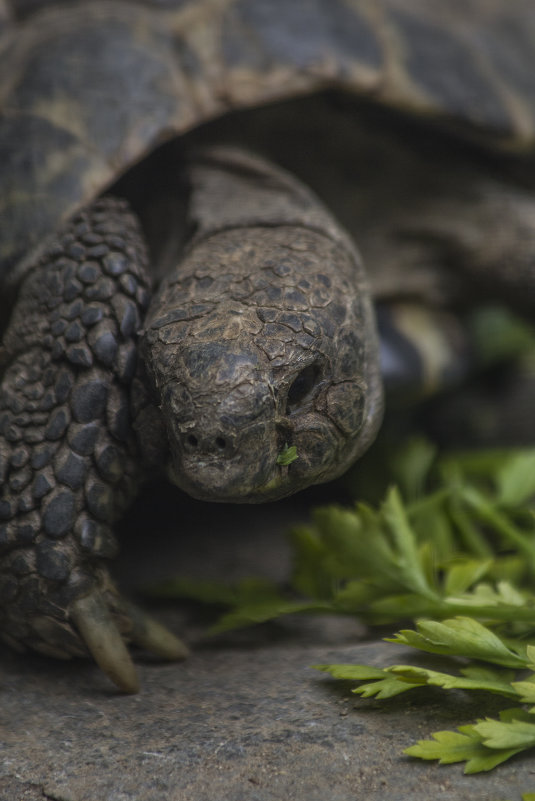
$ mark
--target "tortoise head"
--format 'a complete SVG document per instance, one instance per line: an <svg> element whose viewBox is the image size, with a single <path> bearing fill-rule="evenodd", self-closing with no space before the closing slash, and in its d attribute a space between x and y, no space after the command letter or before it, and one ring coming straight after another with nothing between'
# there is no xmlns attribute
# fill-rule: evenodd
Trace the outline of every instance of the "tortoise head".
<svg viewBox="0 0 535 801"><path fill-rule="evenodd" d="M343 472L372 441L381 418L381 390L378 375L376 339L370 301L356 269L354 251L316 231L294 226L264 227L224 230L194 244L175 275L161 286L152 303L140 347L157 399L169 442L168 475L173 482L196 498L215 501L256 502L281 498L307 486L334 478ZM295 446L297 458L288 465L280 456L287 446Z"/></svg>

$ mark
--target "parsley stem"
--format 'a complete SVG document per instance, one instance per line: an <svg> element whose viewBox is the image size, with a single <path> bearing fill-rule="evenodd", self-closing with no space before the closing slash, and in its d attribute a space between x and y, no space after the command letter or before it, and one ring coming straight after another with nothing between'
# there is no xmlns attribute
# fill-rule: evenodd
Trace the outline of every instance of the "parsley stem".
<svg viewBox="0 0 535 801"><path fill-rule="evenodd" d="M525 532L523 532L517 527L500 512L479 493L472 486L464 490L462 494L467 503L474 509L482 520L490 525L499 533L528 557L530 572L535 573L535 544L529 539Z"/></svg>
<svg viewBox="0 0 535 801"><path fill-rule="evenodd" d="M463 506L459 492L452 493L449 505L449 512L452 520L457 528L464 545L468 552L480 557L485 558L493 557L495 554L485 538L474 524L470 516Z"/></svg>

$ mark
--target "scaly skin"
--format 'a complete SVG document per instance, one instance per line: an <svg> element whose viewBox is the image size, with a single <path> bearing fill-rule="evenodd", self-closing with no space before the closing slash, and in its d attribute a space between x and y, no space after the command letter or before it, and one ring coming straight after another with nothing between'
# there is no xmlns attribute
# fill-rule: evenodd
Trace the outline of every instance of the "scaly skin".
<svg viewBox="0 0 535 801"><path fill-rule="evenodd" d="M159 411L171 452L160 456L172 481L194 497L214 501L253 502L276 499L341 474L372 442L381 419L382 401L376 336L367 284L355 246L310 191L286 173L261 160L230 149L199 154L190 169L193 185L189 211L196 233L180 264L162 283L150 307L140 347ZM288 467L276 462L285 444L297 446L298 459ZM155 441L153 428L148 443Z"/></svg>
<svg viewBox="0 0 535 801"><path fill-rule="evenodd" d="M382 399L377 343L368 287L358 255L349 238L309 190L284 171L232 148L197 153L190 166L189 225L194 234L180 261L162 281L146 312L150 279L139 227L123 201L102 199L72 220L31 269L22 283L2 346L0 437L0 632L8 644L62 657L89 652L123 690L136 691L138 682L124 642L132 641L171 659L186 653L181 643L120 597L108 575L106 562L116 551L112 525L134 495L145 470L160 470L191 495L205 500L252 502L274 499L340 474L371 444L381 420ZM287 467L276 458L286 444L297 446L298 459ZM451 234L469 264L471 237L461 238ZM484 265L493 265L494 250L490 251ZM526 292L533 286L527 271Z"/></svg>
<svg viewBox="0 0 535 801"><path fill-rule="evenodd" d="M2 497L0 504L0 624L3 638L15 647L29 647L58 657L88 653L72 622L72 603L98 589L125 637L132 627L102 564L117 552L112 523L132 498L137 482L136 447L129 421L129 388L135 372L137 331L149 298L145 251L136 223L123 202L105 199L78 215L47 251L23 283L2 347L4 370L1 387L0 446Z"/></svg>
<svg viewBox="0 0 535 801"><path fill-rule="evenodd" d="M276 498L339 474L370 444L381 418L381 392L370 300L360 262L349 239L310 192L284 172L264 162L233 151L204 155L191 168L191 221L197 231L180 264L163 282L152 302L142 334L142 360L136 370L136 340L148 299L149 280L144 247L135 221L123 202L104 198L74 219L25 277L4 339L0 454L2 465L0 587L2 636L9 644L62 657L90 652L121 689L136 691L138 682L122 640L132 640L173 659L185 655L183 646L119 596L107 574L106 560L116 552L112 525L134 495L143 467L166 469L170 478L192 495L210 500L257 501ZM286 443L297 445L298 460L288 467L279 465L276 458Z"/></svg>

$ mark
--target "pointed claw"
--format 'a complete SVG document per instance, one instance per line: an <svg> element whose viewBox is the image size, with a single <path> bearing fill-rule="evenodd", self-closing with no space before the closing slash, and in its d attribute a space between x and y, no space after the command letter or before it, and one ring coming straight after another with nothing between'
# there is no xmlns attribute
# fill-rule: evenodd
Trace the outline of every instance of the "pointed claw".
<svg viewBox="0 0 535 801"><path fill-rule="evenodd" d="M124 610L128 615L132 623L131 638L132 642L162 658L171 661L179 661L185 659L189 653L187 646L164 626L134 604L123 600L122 605Z"/></svg>
<svg viewBox="0 0 535 801"><path fill-rule="evenodd" d="M98 665L115 684L118 688L127 693L135 693L139 691L139 684L136 671L130 655L118 629L100 593L95 590L90 594L75 601L71 609L71 617L87 647Z"/></svg>

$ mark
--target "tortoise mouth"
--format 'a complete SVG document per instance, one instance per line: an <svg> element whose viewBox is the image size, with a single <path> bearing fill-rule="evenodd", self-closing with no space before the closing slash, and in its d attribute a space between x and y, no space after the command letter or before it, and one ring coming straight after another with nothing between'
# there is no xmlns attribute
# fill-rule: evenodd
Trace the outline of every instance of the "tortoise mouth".
<svg viewBox="0 0 535 801"><path fill-rule="evenodd" d="M262 470L256 464L254 471L247 472L241 459L237 459L233 466L214 459L209 461L193 463L189 460L182 460L180 465L176 464L175 460L171 460L167 467L168 479L186 493L197 500L222 503L260 503L278 500L292 494L296 490L292 482L288 482L288 467L277 465L276 462Z"/></svg>
<svg viewBox="0 0 535 801"><path fill-rule="evenodd" d="M267 426L265 421L243 429L235 439L229 434L227 447L197 448L203 442L187 443L194 435L181 436L179 443L174 437L167 467L167 475L171 482L197 500L228 503L258 503L279 500L309 486L334 479L346 470L354 460L358 441L345 438L333 422L317 414L311 413L292 420L287 418ZM291 442L295 447L295 453L288 462L284 457Z"/></svg>

